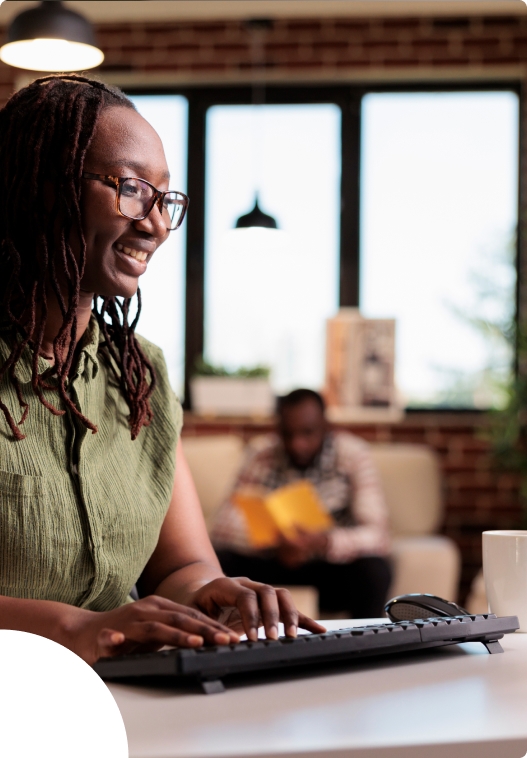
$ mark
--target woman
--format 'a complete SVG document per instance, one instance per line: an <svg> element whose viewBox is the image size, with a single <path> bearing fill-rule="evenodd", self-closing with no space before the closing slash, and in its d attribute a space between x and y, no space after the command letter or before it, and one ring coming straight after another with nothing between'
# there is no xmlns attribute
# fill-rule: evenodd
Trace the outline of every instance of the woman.
<svg viewBox="0 0 527 758"><path fill-rule="evenodd" d="M179 443L182 412L169 387L161 351L135 334L136 319L128 324L130 302L153 254L182 219L188 202L183 194L169 192L167 165L159 136L121 92L75 75L42 78L15 94L0 113L0 566L0 627L34 632L62 643L90 663L99 658L169 645L229 644L242 629L253 640L262 621L268 638L276 638L280 618L288 635L295 636L298 624L314 632L323 628L297 612L288 593L244 578L225 578L208 539L193 483ZM228 627L218 621L224 609L235 607L239 624ZM143 599L130 603L129 591L137 581Z"/></svg>

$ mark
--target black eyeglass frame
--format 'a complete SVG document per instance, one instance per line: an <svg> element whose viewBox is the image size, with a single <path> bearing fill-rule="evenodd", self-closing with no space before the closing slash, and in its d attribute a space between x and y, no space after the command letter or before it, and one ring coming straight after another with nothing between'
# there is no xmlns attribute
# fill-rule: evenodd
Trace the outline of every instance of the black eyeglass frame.
<svg viewBox="0 0 527 758"><path fill-rule="evenodd" d="M160 212L162 215L162 204L166 195L171 194L175 194L183 199L183 209L178 219L176 227L166 227L168 231L175 231L180 227L185 217L189 204L189 200L188 196L181 192L172 190L164 191L159 190L149 182L139 177L120 177L109 175L103 175L86 172L82 173L83 178L101 181L106 183L110 183L115 186L116 194L115 209L118 214L131 220L143 220L148 217L155 205L157 205ZM146 183L154 192L151 205L145 214L137 217L133 217L123 213L120 207L120 200L123 184L132 179Z"/></svg>

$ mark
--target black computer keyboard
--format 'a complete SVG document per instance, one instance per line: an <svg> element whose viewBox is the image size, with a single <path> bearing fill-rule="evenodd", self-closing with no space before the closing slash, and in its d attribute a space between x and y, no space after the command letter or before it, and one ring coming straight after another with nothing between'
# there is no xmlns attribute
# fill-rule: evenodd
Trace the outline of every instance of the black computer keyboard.
<svg viewBox="0 0 527 758"><path fill-rule="evenodd" d="M218 692L224 689L221 680L225 676L279 668L316 665L386 654L391 654L474 641L482 642L491 653L503 651L498 641L504 634L513 632L519 628L518 617L499 617L489 615L466 615L345 628L320 634L301 635L295 639L283 637L277 640L244 641L236 644L189 649L177 648L145 654L137 654L100 660L93 666L103 679L121 679L149 677L173 678L174 683L197 679L205 692Z"/></svg>

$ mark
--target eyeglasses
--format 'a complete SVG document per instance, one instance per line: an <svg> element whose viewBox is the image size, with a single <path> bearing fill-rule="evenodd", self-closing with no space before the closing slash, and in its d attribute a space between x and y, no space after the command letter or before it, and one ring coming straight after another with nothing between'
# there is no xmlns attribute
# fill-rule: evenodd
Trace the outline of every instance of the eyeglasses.
<svg viewBox="0 0 527 758"><path fill-rule="evenodd" d="M161 191L145 180L134 177L120 177L83 172L83 178L101 181L115 186L116 194L116 210L120 215L133 220L145 220L156 204L166 225L167 231L174 230L180 226L185 216L190 199L183 193L175 191Z"/></svg>

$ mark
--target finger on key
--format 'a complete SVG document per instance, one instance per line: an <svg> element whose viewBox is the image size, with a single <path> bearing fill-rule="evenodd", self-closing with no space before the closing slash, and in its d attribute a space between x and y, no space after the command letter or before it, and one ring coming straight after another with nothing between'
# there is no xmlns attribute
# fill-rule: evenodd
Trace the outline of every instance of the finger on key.
<svg viewBox="0 0 527 758"><path fill-rule="evenodd" d="M265 632L267 638L274 640L278 639L278 626L280 618L280 609L276 591L271 585L261 584L254 588L258 597L261 619L262 619Z"/></svg>
<svg viewBox="0 0 527 758"><path fill-rule="evenodd" d="M147 620L149 621L136 622L128 626L126 630L126 635L127 639L142 644L159 643L162 645L167 645L181 647L201 647L204 643L204 638L200 635L180 629L156 620Z"/></svg>
<svg viewBox="0 0 527 758"><path fill-rule="evenodd" d="M299 613L295 605L292 597L289 591L284 589L276 589L280 611L280 618L284 625L285 635L289 637L296 637L299 620Z"/></svg>
<svg viewBox="0 0 527 758"><path fill-rule="evenodd" d="M200 618L194 618L187 614L177 612L173 613L167 612L163 612L160 616L160 620L173 627L202 637L206 643L211 644L225 645L233 641L232 633L220 625L219 627L206 617Z"/></svg>
<svg viewBox="0 0 527 758"><path fill-rule="evenodd" d="M185 606L163 598L158 599L164 601L159 607L169 611L179 612L204 623L220 632L235 636L231 629L210 616L207 615L196 608L189 606Z"/></svg>
<svg viewBox="0 0 527 758"><path fill-rule="evenodd" d="M325 627L309 617L303 614L299 613L299 620L298 624L300 628L305 629L313 633L323 633L327 631L326 627Z"/></svg>
<svg viewBox="0 0 527 758"><path fill-rule="evenodd" d="M236 604L240 614L244 630L249 640L255 642L258 638L258 628L260 621L260 615L257 596L255 591L246 587L237 597Z"/></svg>

